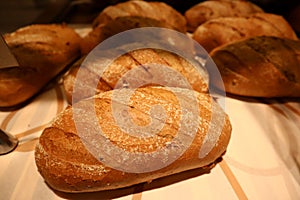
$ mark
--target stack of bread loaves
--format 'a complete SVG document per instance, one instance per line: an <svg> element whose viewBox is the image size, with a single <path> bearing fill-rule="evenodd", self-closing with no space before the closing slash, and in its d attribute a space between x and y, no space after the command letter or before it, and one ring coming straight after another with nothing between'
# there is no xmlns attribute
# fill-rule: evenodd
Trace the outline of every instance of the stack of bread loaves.
<svg viewBox="0 0 300 200"><path fill-rule="evenodd" d="M216 0L199 3L182 14L167 4L160 2L137 1L133 0L107 7L95 19L91 26L91 31L83 38L66 25L34 25L22 28L4 37L22 67L15 68L0 69L0 106L5 107L14 106L31 98L71 63L77 61L63 77L63 86L70 105L53 120L52 124L43 131L35 150L35 159L38 170L49 186L57 190L67 192L87 192L114 189L130 186L193 169L212 169L226 151L231 136L231 124L227 115L219 104L209 95L209 83L218 88L222 88L222 82L215 79L208 68L200 73L196 70L192 62L173 52L152 48L142 48L124 53L108 65L106 71L100 76L96 67L104 63L82 64L85 59L99 43L112 36L126 30L142 27L159 27L173 30L190 36L207 50L216 64L224 81L226 92L239 95L261 97L300 96L300 43L295 33L287 21L281 16L265 12L257 6L247 1ZM117 86L121 78L141 66L143 75L157 80L164 75L161 70L151 66L164 66L181 75L191 87L166 87L161 83L148 84L133 90ZM173 40L172 45L184 45L188 52L194 52L191 46L177 43ZM75 84L79 71L86 78L78 80L79 89ZM89 83L96 80L96 88L89 88ZM134 76L138 82L139 74Z"/></svg>
<svg viewBox="0 0 300 200"><path fill-rule="evenodd" d="M300 42L290 24L281 16L274 14L263 12L261 9L249 2L243 1L234 1L222 0L220 1L206 1L198 4L186 11L185 15L194 39L208 51L219 69L223 80L226 92L236 95L259 97L300 97L300 71L299 67L300 61L299 56ZM212 84L219 88L220 82L211 77Z"/></svg>
<svg viewBox="0 0 300 200"><path fill-rule="evenodd" d="M49 185L54 189L66 192L85 192L115 189L130 186L193 169L203 170L207 172L217 163L226 151L231 133L231 125L228 117L221 107L208 93L208 76L206 72L200 73L196 70L192 63L177 54L164 50L149 48L139 49L127 52L110 63L100 78L99 71L96 67L108 63L100 61L91 65L82 62L87 54L97 45L106 38L128 29L151 26L166 28L186 33L186 20L184 16L166 4L157 2L129 1L105 8L95 20L91 32L83 38L81 49L83 58L73 65L69 72L64 76L63 83L66 95L71 105L66 108L41 135L35 151L35 160L39 171ZM163 81L165 73L154 66L165 66L183 77L192 88L181 88L176 86L164 87L162 83L145 85L134 90L117 87L118 81L124 76L138 68L142 69L141 74L135 74L132 80L137 82L142 78L149 78ZM98 82L95 88L88 87L96 78ZM82 76L83 80L78 78L79 69ZM165 111L155 110L158 106ZM81 87L75 88L75 81ZM169 73L170 78L175 78Z"/></svg>
<svg viewBox="0 0 300 200"><path fill-rule="evenodd" d="M242 57L249 54L240 44L235 45L244 50L231 57L232 61L228 61L230 52L227 51L226 61L218 52L217 48L226 48L227 45L250 38L263 36L268 40L272 41L274 37L286 40L292 40L287 43L295 43L294 46L298 46L298 38L290 24L280 15L265 12L258 6L248 1L214 0L212 1L204 1L190 8L182 15L171 7L164 3L158 2L130 1L107 7L96 18L93 23L93 29L83 40L81 48L84 56L106 38L122 31L138 27L155 26L169 28L179 31L183 33L191 34L193 39L199 43L211 56L217 65L223 80L226 92L237 95L261 97L299 96L299 73L296 67L290 67L289 61L283 62L287 57L280 56L267 60L266 54L273 54L282 50L277 48L273 51L271 47L266 47L264 42L255 44L255 49L256 55L252 54L246 62ZM73 68L65 78L64 84L66 93L70 102L73 90L74 78L79 66ZM255 74L259 74L263 71L261 65L266 66L266 62L270 68L266 74L264 79L255 79L251 78ZM289 56L295 57L293 66L297 66L298 60L294 55L297 54L297 48L292 48L295 50L287 50ZM223 85L218 82L212 74L210 78L211 85L222 89ZM114 87L114 83L110 83L99 91L109 90ZM255 59L259 56L265 58L252 65L249 60ZM243 69L251 66L251 70L247 70L246 73L241 72L234 66L238 66ZM116 76L122 76L126 71L117 70L120 74ZM286 49L285 45L279 45L280 48ZM293 86L288 91L286 85ZM195 89L201 91L202 85ZM260 53L260 49L264 49L264 54ZM238 59L240 63L234 62ZM285 81L287 84L280 84ZM90 69L86 71L92 73ZM291 80L291 76L296 78ZM269 81L264 84L267 79Z"/></svg>
<svg viewBox="0 0 300 200"><path fill-rule="evenodd" d="M180 56L163 50L145 48L127 52L112 62L100 78L94 65L81 65L83 58L76 63L63 78L65 92L71 105L64 110L42 134L36 148L35 159L39 171L49 185L54 189L66 192L85 192L114 189L130 186L192 169L211 169L227 150L231 132L231 125L228 117L208 93L208 83L209 79L217 87L222 84L209 75L196 73L192 65ZM128 29L151 26L168 28L185 33L189 30L193 38L209 52L217 65L224 80L226 91L234 94L265 97L278 96L297 96L299 89L299 68L296 67L299 62L299 46L295 32L282 17L271 13L264 13L262 9L245 1L204 1L187 11L184 16L166 4L156 2L130 1L107 7L101 12L92 25L92 30L81 42L82 56L86 56L94 47L107 38ZM140 66L144 66L143 71L150 77L159 77L159 72L145 66L153 63L167 66L181 74L192 85L190 89L177 87L172 89L156 84L138 88L133 92L127 88L117 88L117 84L121 77ZM78 70L87 78L79 80L80 89L74 90ZM165 110L164 114L154 111L154 105L159 105ZM98 77L98 82L95 88L88 88L89 83ZM167 153L175 149L179 153L177 158L172 161L172 154ZM182 109L182 103L176 97L182 96L188 108ZM180 124L182 116L186 121L187 127ZM196 115L184 116L184 113L192 113L197 109ZM282 53L290 64L285 64L281 56ZM280 87L290 88L285 93ZM182 132L184 139L177 137ZM155 160L155 155L163 156ZM155 127L150 126L157 123Z"/></svg>

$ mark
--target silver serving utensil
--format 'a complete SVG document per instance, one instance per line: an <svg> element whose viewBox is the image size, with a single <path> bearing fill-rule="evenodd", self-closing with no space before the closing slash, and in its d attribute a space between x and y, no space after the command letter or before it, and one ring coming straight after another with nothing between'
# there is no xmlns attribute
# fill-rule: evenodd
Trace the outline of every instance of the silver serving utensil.
<svg viewBox="0 0 300 200"><path fill-rule="evenodd" d="M0 155L6 154L12 151L17 147L18 143L19 143L17 138L10 134L5 132L1 129L0 130Z"/></svg>
<svg viewBox="0 0 300 200"><path fill-rule="evenodd" d="M11 53L9 48L2 36L1 34L0 37L0 69L16 67L20 66L13 54ZM0 155L6 154L12 151L17 147L18 143L18 139L16 138L12 135L8 133L7 133L0 129Z"/></svg>

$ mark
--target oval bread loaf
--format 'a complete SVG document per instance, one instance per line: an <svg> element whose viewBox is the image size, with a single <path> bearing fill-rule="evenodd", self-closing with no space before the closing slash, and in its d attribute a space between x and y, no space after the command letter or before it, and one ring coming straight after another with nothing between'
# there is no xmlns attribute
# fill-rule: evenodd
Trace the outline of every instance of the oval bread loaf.
<svg viewBox="0 0 300 200"><path fill-rule="evenodd" d="M224 83L225 89L228 93L245 96L264 97L300 97L300 41L274 37L270 36L258 36L220 47L212 51L210 55L217 66L221 74ZM212 80L217 87L219 83Z"/></svg>
<svg viewBox="0 0 300 200"><path fill-rule="evenodd" d="M80 46L81 38L73 29L65 25L60 25L52 24L50 25L32 25L21 28L12 33L5 34L4 38L13 54L16 58L20 66L20 67L0 69L0 107L10 107L19 105L28 100L36 94L52 79L57 75L71 63L80 56Z"/></svg>
<svg viewBox="0 0 300 200"><path fill-rule="evenodd" d="M105 70L101 75L100 71L104 68L108 61L108 59L103 59L95 64L94 62L81 65L81 63L76 63L64 77L63 82L65 93L69 102L72 103L72 98L75 102L81 99L92 96L96 93L107 91L116 88L119 81L131 72L136 73L132 76L137 80L142 79L145 81L149 80L154 85L168 84L162 82L167 78L162 77L167 69L163 67L168 67L178 73L183 78L185 78L190 87L199 92L208 92L208 74L204 69L196 68L196 63L191 63L187 60L176 54L162 50L154 49L139 49L127 53L115 59ZM89 79L76 79L77 73L79 68L84 77L89 77ZM98 81L97 87L92 88L91 86L94 80ZM80 87L76 87L75 92L74 90L75 80ZM162 67L151 67L151 65L159 65ZM174 84L180 85L180 80ZM161 84L154 83L157 82L161 81ZM141 68L141 71L137 70ZM136 86L140 88L140 85ZM150 85L148 84L144 86Z"/></svg>
<svg viewBox="0 0 300 200"><path fill-rule="evenodd" d="M256 13L252 15L245 17L227 17L214 19L210 20L203 24L199 26L193 34L193 38L209 52L215 48L219 46L223 45L243 39L250 37L265 35L269 36L273 36L297 40L297 37L294 31L288 22L281 16L273 14L267 13Z"/></svg>
<svg viewBox="0 0 300 200"><path fill-rule="evenodd" d="M130 29L142 27L159 27L172 29L180 32L185 33L186 31L186 21L183 15L174 9L170 6L162 2L131 1L128 1L109 6L102 11L95 19L93 23L93 30L84 38L82 46L82 50L83 54L87 54L89 52L98 44L109 37L116 34Z"/></svg>
<svg viewBox="0 0 300 200"><path fill-rule="evenodd" d="M264 12L261 8L249 1L245 1L237 0L234 1L230 0L215 0L213 1L204 1L197 4L192 7L186 11L184 15L187 21L187 27L188 31L193 32L195 31L198 26L209 20L221 17L243 17L258 12Z"/></svg>
<svg viewBox="0 0 300 200"><path fill-rule="evenodd" d="M131 90L127 89L112 90L81 101L69 107L56 117L51 126L45 129L39 139L35 152L35 158L37 167L42 176L49 185L56 190L67 192L88 192L114 189L126 187L141 183L150 182L155 179L197 168L201 169L206 168L211 169L216 161L224 154L229 143L231 132L231 125L228 117L221 108L208 94L200 93L191 90L179 88L173 88L176 93L164 87L137 88L131 95L127 105L123 101L123 95L129 94ZM120 128L113 113L113 107L117 105L116 112L123 106L128 110L132 123L147 129L149 124L159 122L164 125L159 129L155 126L147 132L138 132L134 134L132 127ZM136 158L144 158L139 166L133 165L128 169L134 171L121 170L112 166L103 158L106 153L112 158L113 163L122 168L132 162L141 160ZM166 116L165 120L161 120L158 116L154 117L151 113L152 107L160 105ZM170 149L178 153L183 150L181 154L170 163L171 156L167 153ZM180 96L187 105L192 105L186 109L182 109L177 96ZM107 143L111 144L123 152L120 156ZM91 118L90 109L95 111L95 122ZM98 132L94 134L95 126L101 127L102 133ZM185 147L181 146L187 141L192 141ZM104 137L105 145L98 141ZM158 160L150 161L153 157L159 156ZM159 165L165 162L170 164L164 166ZM75 119L74 113L78 114L79 118ZM195 114L193 109L200 109ZM149 166L157 168L152 171ZM95 155L93 151L101 152ZM183 136L183 139L179 139L179 135ZM181 119L184 114L187 118ZM142 134L151 134L146 137ZM200 154L204 150L206 154ZM196 102L192 101L195 96ZM185 131L179 133L180 129ZM140 171L135 172L135 168Z"/></svg>

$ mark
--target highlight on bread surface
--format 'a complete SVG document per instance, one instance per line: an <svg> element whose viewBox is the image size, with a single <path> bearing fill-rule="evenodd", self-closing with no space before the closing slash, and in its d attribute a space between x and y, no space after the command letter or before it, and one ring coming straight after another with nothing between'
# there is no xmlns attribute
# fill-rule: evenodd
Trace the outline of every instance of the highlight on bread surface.
<svg viewBox="0 0 300 200"><path fill-rule="evenodd" d="M300 97L300 57L300 41L270 36L257 36L226 45L215 49L210 54L217 66L221 74L226 92L237 95L259 97ZM219 82L211 79L215 86L218 86Z"/></svg>
<svg viewBox="0 0 300 200"><path fill-rule="evenodd" d="M214 101L210 95L183 88L169 88L156 86L152 87L138 88L134 90L126 88L113 90L101 93L91 98L82 100L67 108L55 119L51 125L43 131L35 150L35 159L39 171L47 183L56 190L67 192L88 192L114 189L126 187L145 182L150 182L155 179L197 168L211 168L216 161L225 153L231 134L231 127L229 119L220 106ZM126 126L131 122L134 126Z"/></svg>
<svg viewBox="0 0 300 200"><path fill-rule="evenodd" d="M256 13L246 17L226 17L214 19L208 21L199 26L193 34L193 38L209 52L215 48L226 44L250 37L266 35L267 36L273 36L291 39L298 40L296 33L290 25L282 16L274 14L266 13Z"/></svg>
<svg viewBox="0 0 300 200"><path fill-rule="evenodd" d="M260 7L249 1L239 0L210 0L208 1L203 1L193 6L186 11L185 11L184 15L187 21L187 28L189 32L194 32L198 26L209 20L218 18L223 17L244 17L254 13L261 12L265 12Z"/></svg>
<svg viewBox="0 0 300 200"><path fill-rule="evenodd" d="M14 68L0 69L0 107L11 107L20 105L31 98L36 94L51 80L67 67L71 63L80 56L80 46L81 38L73 29L64 24L36 24L23 27L11 33L4 34L4 38L12 53L16 58L20 66Z"/></svg>

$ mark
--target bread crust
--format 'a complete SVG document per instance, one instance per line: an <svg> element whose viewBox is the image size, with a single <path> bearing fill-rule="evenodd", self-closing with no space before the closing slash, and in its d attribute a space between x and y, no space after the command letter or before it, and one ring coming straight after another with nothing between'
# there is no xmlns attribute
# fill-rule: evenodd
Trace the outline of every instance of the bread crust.
<svg viewBox="0 0 300 200"><path fill-rule="evenodd" d="M187 27L188 31L193 32L195 31L198 26L209 20L218 18L223 17L244 17L254 13L260 12L264 12L261 8L251 2L247 1L242 1L238 0L234 1L230 0L212 0L208 1L204 1L197 4L187 10L184 14L185 17L187 21Z"/></svg>
<svg viewBox="0 0 300 200"><path fill-rule="evenodd" d="M185 89L177 89L189 102L190 96L185 96L191 92L196 95L197 103L199 107L199 120L195 136L191 144L181 156L169 165L160 169L154 171L142 173L135 173L123 171L110 167L93 156L87 149L75 126L73 115L74 109L70 106L55 119L51 126L44 130L35 151L35 159L39 171L48 184L53 188L60 191L69 192L86 192L106 190L121 188L144 182L151 182L152 180L191 169L202 168L211 168L213 163L225 153L231 134L231 125L228 117L209 95ZM104 92L91 99L87 99L77 103L87 106L95 101L97 115L100 125L103 130L105 137L115 145L126 151L150 153L163 147L171 141L177 133L178 128L178 103L175 95L164 87L148 87L137 89L131 97L132 101L129 104L132 119L135 123L144 125L149 123L149 107L158 103L164 107L167 115L165 126L157 134L150 138L145 139L141 138L136 138L118 129L111 115L111 103L110 99L113 91ZM223 116L224 124L219 124L216 126L221 126L221 134L211 150L204 156L200 158L199 153L204 140L207 134L214 134L213 132L208 133L208 128L211 121L213 105L215 107L215 111L218 116ZM84 116L83 123L90 123ZM122 164L126 164L126 158L125 157Z"/></svg>
<svg viewBox="0 0 300 200"><path fill-rule="evenodd" d="M100 61L97 65L99 69L94 65L85 64L83 65L77 64L73 66L69 72L64 78L64 90L68 99L69 103L72 103L72 97L74 102L75 102L83 98L86 98L98 93L114 89L122 78L126 77L126 73L137 70L138 67L142 69L144 73L139 72L139 75L143 74L148 77L163 81L166 77L159 79L164 71L163 67L169 67L174 70L185 78L190 86L190 87L199 92L208 92L208 75L206 71L197 70L196 66L185 59L173 53L162 50L146 48L148 49L140 49L129 52L115 59L112 64L108 66L102 74L99 73L99 70L104 67L105 61ZM85 74L85 77L91 77L88 79L80 80L76 80L77 73L80 68L80 73ZM141 66L151 65L152 64L162 65L162 68L141 68ZM95 88L90 88L92 79L99 82ZM75 81L78 81L79 87L78 86L74 92ZM137 77L137 81L144 78L140 76L141 77ZM76 98L80 96L80 99Z"/></svg>
<svg viewBox="0 0 300 200"><path fill-rule="evenodd" d="M81 37L72 29L65 25L52 24L48 25L32 25L21 28L12 33L5 34L4 38L13 54L16 58L20 65L19 67L3 69L0 69L0 107L10 107L19 105L31 98L37 93L52 79L64 69L72 62L80 56L80 47Z"/></svg>
<svg viewBox="0 0 300 200"><path fill-rule="evenodd" d="M96 18L93 23L93 28L101 24L108 24L110 21L125 17L141 17L140 23L145 23L146 26L152 25L151 21L147 22L146 20L151 20L152 18L154 24L153 25L158 25L164 27L173 29L183 33L186 32L186 21L184 17L177 11L167 4L163 2L154 2L138 1L132 0L134 1L129 1L106 7Z"/></svg>
<svg viewBox="0 0 300 200"><path fill-rule="evenodd" d="M256 13L246 17L226 17L214 19L208 21L199 26L193 34L193 38L208 52L212 51L216 47L224 45L240 40L251 37L264 35L269 36L273 36L291 39L296 40L298 39L293 29L289 24L282 16L268 13Z"/></svg>
<svg viewBox="0 0 300 200"><path fill-rule="evenodd" d="M118 3L118 4L106 7L95 19L93 23L93 30L84 38L82 46L82 50L83 54L88 54L95 46L109 37L126 30L143 27L159 27L172 29L180 32L185 33L186 31L186 21L183 15L174 9L170 6L162 2L131 1L126 1L128 2Z"/></svg>
<svg viewBox="0 0 300 200"><path fill-rule="evenodd" d="M237 95L260 97L300 97L300 56L300 41L268 36L259 36L251 38L217 48L211 52L211 56L220 71L224 84L226 92ZM214 82L214 85L218 87L219 82Z"/></svg>

